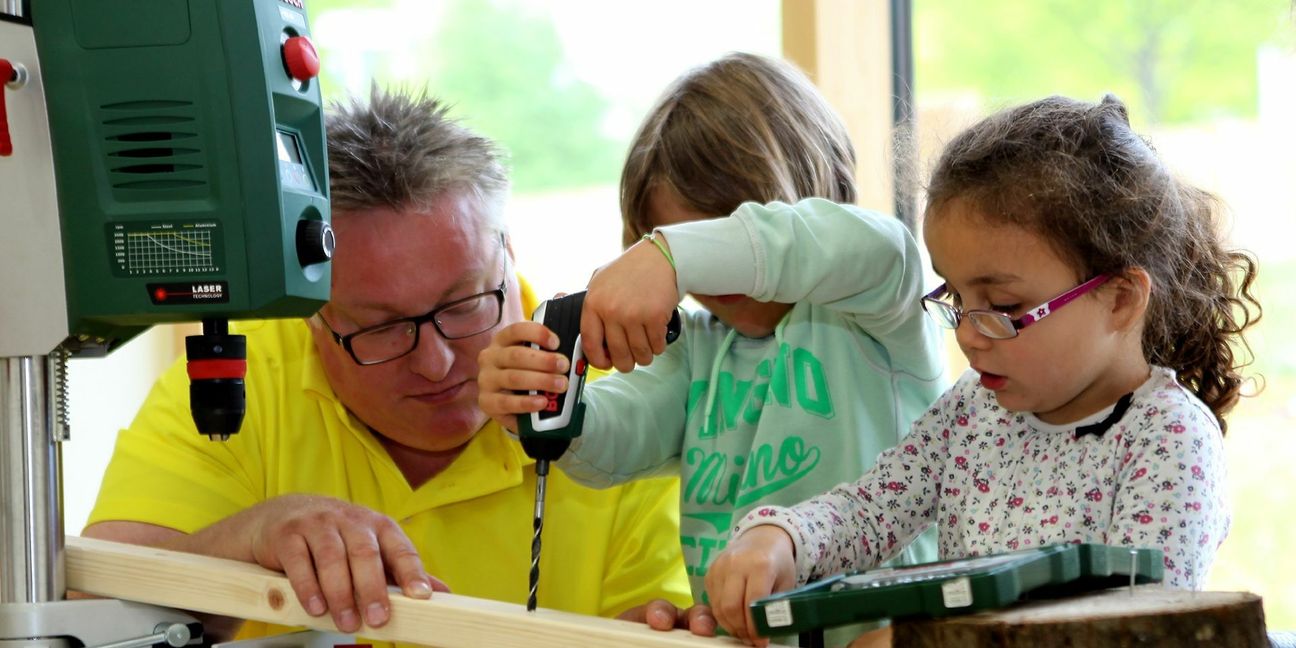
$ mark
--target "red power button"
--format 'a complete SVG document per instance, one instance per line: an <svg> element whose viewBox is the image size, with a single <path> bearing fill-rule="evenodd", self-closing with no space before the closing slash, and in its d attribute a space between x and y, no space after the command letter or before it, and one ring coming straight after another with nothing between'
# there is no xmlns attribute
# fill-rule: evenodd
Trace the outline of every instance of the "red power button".
<svg viewBox="0 0 1296 648"><path fill-rule="evenodd" d="M11 81L15 74L15 68L9 60L0 58L0 156L10 156L12 152L12 142L9 131L5 99L5 85Z"/></svg>
<svg viewBox="0 0 1296 648"><path fill-rule="evenodd" d="M304 82L318 75L320 68L319 57L313 44L307 36L296 36L287 39L282 46L282 53L285 65L290 76L299 81Z"/></svg>

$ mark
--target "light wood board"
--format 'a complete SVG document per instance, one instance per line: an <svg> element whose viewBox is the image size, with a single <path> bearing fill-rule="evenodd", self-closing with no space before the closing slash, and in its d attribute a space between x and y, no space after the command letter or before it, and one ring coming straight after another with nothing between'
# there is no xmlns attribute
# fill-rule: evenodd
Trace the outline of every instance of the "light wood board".
<svg viewBox="0 0 1296 648"><path fill-rule="evenodd" d="M246 563L146 547L71 536L66 538L67 588L89 594L271 623L336 632L330 616L311 617L300 605L284 575ZM711 648L740 645L733 639L705 639L681 630L669 632L654 631L642 624L544 609L529 613L520 605L441 593L425 601L392 594L390 622L380 628L363 627L356 635L367 639L408 642L444 648L555 648L582 645L612 645L633 648Z"/></svg>

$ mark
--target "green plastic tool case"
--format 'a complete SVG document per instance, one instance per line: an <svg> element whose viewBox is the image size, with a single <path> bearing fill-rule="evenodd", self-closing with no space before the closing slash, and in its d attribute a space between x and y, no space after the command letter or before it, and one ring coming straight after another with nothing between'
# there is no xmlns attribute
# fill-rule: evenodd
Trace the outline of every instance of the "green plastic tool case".
<svg viewBox="0 0 1296 648"><path fill-rule="evenodd" d="M758 630L765 636L799 633L846 624L889 618L950 616L1001 608L1021 600L1028 594L1043 598L1106 588L1131 583L1160 582L1164 571L1161 550L1090 544L1058 544L1014 552L907 566L847 572L754 602L750 608Z"/></svg>

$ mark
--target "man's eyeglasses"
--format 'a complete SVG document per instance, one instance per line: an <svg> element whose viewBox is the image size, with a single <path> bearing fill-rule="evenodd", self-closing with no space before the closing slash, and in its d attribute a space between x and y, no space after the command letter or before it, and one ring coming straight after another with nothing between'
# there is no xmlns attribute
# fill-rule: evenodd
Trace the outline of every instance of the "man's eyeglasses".
<svg viewBox="0 0 1296 648"><path fill-rule="evenodd" d="M348 352L356 363L363 366L379 364L400 358L412 352L419 344L420 331L424 323L431 322L441 336L448 340L462 339L483 333L495 327L501 321L507 281L507 276L496 289L476 294L441 305L420 316L398 319L368 327L347 335L340 335L317 313L318 318L330 332L335 342Z"/></svg>
<svg viewBox="0 0 1296 648"><path fill-rule="evenodd" d="M950 329L956 329L965 316L978 332L992 339L1010 339L1018 336L1018 331L1039 321L1063 306L1107 281L1111 275L1100 274L1030 310L1020 318L1014 319L1005 313L980 309L965 310L942 300L948 293L947 284L942 284L936 289L922 298L923 309L941 325Z"/></svg>

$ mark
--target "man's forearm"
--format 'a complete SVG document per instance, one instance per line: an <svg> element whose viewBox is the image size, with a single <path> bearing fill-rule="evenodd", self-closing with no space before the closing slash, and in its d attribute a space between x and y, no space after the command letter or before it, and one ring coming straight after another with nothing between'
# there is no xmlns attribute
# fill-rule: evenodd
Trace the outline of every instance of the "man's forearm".
<svg viewBox="0 0 1296 648"><path fill-rule="evenodd" d="M88 526L82 531L82 536L225 558L247 562L256 562L252 549L250 528L255 522L258 507L253 507L217 522L192 534L185 533L171 528L148 523L129 521L105 521Z"/></svg>
<svg viewBox="0 0 1296 648"><path fill-rule="evenodd" d="M223 523L219 523L192 535L169 528L141 522L119 521L105 521L88 526L82 532L81 536L86 537L208 555L218 555L232 559L231 551L218 552L213 546L223 538L234 539L234 524L228 528L211 530ZM227 641L233 638L242 624L242 619L188 611L202 623L205 637L208 641L217 642ZM244 542L242 552L251 557L250 543ZM69 598L82 598L77 594L69 591ZM236 558L250 562L250 558ZM221 522L230 522L232 518Z"/></svg>

